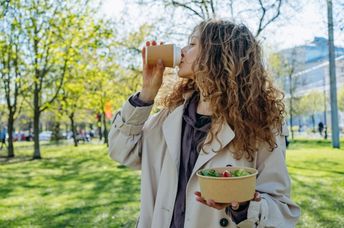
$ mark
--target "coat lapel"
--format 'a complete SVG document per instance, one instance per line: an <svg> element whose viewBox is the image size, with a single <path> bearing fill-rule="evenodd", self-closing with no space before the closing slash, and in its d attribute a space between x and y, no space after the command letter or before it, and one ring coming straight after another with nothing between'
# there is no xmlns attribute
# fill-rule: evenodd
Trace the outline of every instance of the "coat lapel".
<svg viewBox="0 0 344 228"><path fill-rule="evenodd" d="M179 173L180 155L181 146L182 118L184 104L176 108L166 119L163 124L163 132L170 155L175 163L177 170Z"/></svg>
<svg viewBox="0 0 344 228"><path fill-rule="evenodd" d="M174 162L176 166L177 173L179 172L180 158L181 145L182 123L182 118L185 102L184 104L179 106L173 111L167 117L163 124L163 132L170 155ZM221 128L217 136L218 140L215 137L209 145L204 146L199 155L191 175L192 176L206 163L217 154L217 152L220 148L225 146L232 141L235 136L234 132L229 125L226 123L222 124ZM192 92L187 93L183 96L185 100L189 98L192 94ZM210 136L209 133L206 140L207 141Z"/></svg>
<svg viewBox="0 0 344 228"><path fill-rule="evenodd" d="M193 169L193 171L191 175L192 176L206 163L216 155L218 150L222 147L224 147L229 143L232 141L235 136L234 132L227 123L223 124L218 134L218 141L215 137L209 145L205 145L201 151L199 155L195 165ZM210 138L210 134L209 133L205 141L206 143L209 138Z"/></svg>

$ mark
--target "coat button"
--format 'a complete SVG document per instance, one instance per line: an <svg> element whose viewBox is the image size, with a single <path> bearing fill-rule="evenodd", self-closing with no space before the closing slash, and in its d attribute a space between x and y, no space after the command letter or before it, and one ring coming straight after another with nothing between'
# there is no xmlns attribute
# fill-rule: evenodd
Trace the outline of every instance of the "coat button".
<svg viewBox="0 0 344 228"><path fill-rule="evenodd" d="M223 227L224 227L228 226L228 222L229 224L228 219L224 218L223 217L220 221L220 225Z"/></svg>

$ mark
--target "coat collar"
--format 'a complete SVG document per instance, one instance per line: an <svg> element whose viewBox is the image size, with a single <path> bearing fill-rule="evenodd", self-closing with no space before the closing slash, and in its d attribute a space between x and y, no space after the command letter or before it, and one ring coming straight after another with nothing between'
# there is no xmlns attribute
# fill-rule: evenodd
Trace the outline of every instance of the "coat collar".
<svg viewBox="0 0 344 228"><path fill-rule="evenodd" d="M206 145L203 146L202 150L201 150L191 175L192 176L205 164L217 154L221 147L225 147L227 145L232 141L235 136L235 133L227 123L223 123L217 136L218 139L214 138L213 139L210 144ZM209 133L205 141L206 142L210 139L210 135Z"/></svg>
<svg viewBox="0 0 344 228"><path fill-rule="evenodd" d="M181 142L182 122L182 118L185 102L184 104L179 106L171 112L165 120L163 124L163 132L170 155L175 163L177 171L179 171L180 159ZM224 123L221 127L218 133L217 138L218 139L214 138L209 145L205 145L201 151L199 155L193 170L192 175L213 157L217 154L217 152L221 147L225 147L227 145L232 141L235 136L234 132L228 124ZM193 91L187 93L183 96L186 100L192 95ZM206 142L210 139L210 134L207 135Z"/></svg>

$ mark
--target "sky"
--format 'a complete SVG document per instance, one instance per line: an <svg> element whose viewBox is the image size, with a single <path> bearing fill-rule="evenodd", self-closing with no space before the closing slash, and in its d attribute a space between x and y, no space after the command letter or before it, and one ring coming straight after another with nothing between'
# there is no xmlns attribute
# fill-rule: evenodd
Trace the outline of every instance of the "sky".
<svg viewBox="0 0 344 228"><path fill-rule="evenodd" d="M304 5L299 12L291 11L285 12L281 17L279 21L268 28L261 37L264 41L266 43L274 49L278 49L279 50L309 43L313 40L315 36L319 36L327 38L327 14L326 1L314 0L308 0L303 3ZM139 8L126 5L124 0L103 0L102 12L106 17L110 17L119 20L124 18L125 21L132 21L129 30L135 31L139 26L141 24L145 22L150 22L150 17L159 16L159 10L150 8L148 9L143 7ZM344 31L337 30L334 35L335 39L335 45L344 46ZM250 24L249 18L247 22L247 24Z"/></svg>

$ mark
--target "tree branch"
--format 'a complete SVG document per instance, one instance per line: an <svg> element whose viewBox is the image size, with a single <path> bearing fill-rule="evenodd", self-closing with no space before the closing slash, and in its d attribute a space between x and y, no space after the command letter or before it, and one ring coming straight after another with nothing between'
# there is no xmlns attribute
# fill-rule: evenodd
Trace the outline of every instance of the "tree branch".
<svg viewBox="0 0 344 228"><path fill-rule="evenodd" d="M185 4L172 0L172 5L175 6L179 6L189 10L194 13L194 14L202 19L205 19L204 16L203 16L200 14L195 10L189 6Z"/></svg>
<svg viewBox="0 0 344 228"><path fill-rule="evenodd" d="M209 12L207 4L205 1L206 0L202 0L202 1L200 5L201 10L203 5L204 6L207 16L207 18L211 18L209 16Z"/></svg>
<svg viewBox="0 0 344 228"><path fill-rule="evenodd" d="M216 12L215 11L214 4L213 0L210 0L210 4L212 12L213 17L216 17Z"/></svg>
<svg viewBox="0 0 344 228"><path fill-rule="evenodd" d="M64 63L62 73L60 80L60 82L56 91L54 95L49 101L45 102L46 103L40 106L42 107L39 111L40 113L44 111L48 108L48 104L52 104L57 97L61 89L64 82L65 75L67 70L68 60L69 52L69 48L68 48Z"/></svg>
<svg viewBox="0 0 344 228"><path fill-rule="evenodd" d="M261 32L271 23L280 15L280 12L282 4L282 0L276 0L275 3L272 4L270 8L266 8L263 3L262 0L258 0L262 11L262 14L260 18L258 29L255 36L258 37ZM266 13L269 9L273 9L275 5L276 2L278 5L276 10L276 14L269 20L264 24L263 24Z"/></svg>

